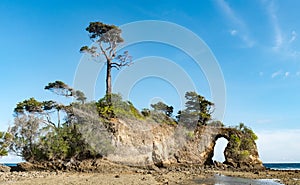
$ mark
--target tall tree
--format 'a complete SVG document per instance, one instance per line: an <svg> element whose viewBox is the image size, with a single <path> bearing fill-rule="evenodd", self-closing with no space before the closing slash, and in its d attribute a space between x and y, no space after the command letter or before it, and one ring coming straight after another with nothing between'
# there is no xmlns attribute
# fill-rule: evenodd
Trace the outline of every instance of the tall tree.
<svg viewBox="0 0 300 185"><path fill-rule="evenodd" d="M105 56L106 62L106 96L109 102L111 102L112 85L111 84L111 72L112 68L120 69L124 66L130 65L132 61L132 57L128 55L130 54L126 51L121 54L117 55L117 47L124 41L121 35L121 29L114 25L110 25L99 22L90 22L89 26L85 30L89 32L89 36L93 43L93 46L90 47L86 46L81 47L80 52L85 52L90 53L93 57L97 57L101 55Z"/></svg>
<svg viewBox="0 0 300 185"><path fill-rule="evenodd" d="M186 109L183 110L178 112L178 116L177 117L179 121L184 123L185 124L189 127L193 125L196 122L201 125L206 125L207 121L211 120L211 115L213 111L212 107L213 109L214 104L195 92L186 92L185 97L187 100L185 104L186 108Z"/></svg>

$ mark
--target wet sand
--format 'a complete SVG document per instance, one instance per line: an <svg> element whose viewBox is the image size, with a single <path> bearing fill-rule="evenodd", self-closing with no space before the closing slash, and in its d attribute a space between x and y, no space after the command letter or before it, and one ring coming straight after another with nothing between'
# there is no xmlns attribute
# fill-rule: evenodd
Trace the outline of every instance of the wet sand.
<svg viewBox="0 0 300 185"><path fill-rule="evenodd" d="M277 182L275 181L277 180L267 179L249 179L237 177L233 177L221 175L215 175L212 177L201 179L197 179L193 180L196 184L207 185L214 185L218 184L227 185L265 185L281 185L281 183Z"/></svg>

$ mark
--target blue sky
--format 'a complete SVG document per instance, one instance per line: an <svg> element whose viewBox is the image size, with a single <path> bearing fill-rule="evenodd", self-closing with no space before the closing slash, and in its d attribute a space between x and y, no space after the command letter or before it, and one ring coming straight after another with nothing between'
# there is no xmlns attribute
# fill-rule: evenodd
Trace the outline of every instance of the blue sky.
<svg viewBox="0 0 300 185"><path fill-rule="evenodd" d="M0 5L0 53L1 59L0 76L0 82L2 86L2 95L0 99L0 129L4 130L13 123L13 109L16 103L30 97L35 97L40 100L54 98L51 94L42 89L49 82L60 80L72 85L78 64L82 56L79 52L80 47L91 43L85 30L90 21L99 21L120 26L130 22L146 20L159 20L173 22L190 30L199 36L208 46L215 56L222 70L226 86L226 110L224 120L225 125L235 125L242 122L254 129L260 137L258 144L261 157L265 162L292 161L300 162L300 145L298 141L300 137L300 128L298 124L300 117L299 111L300 99L300 42L298 36L300 34L299 11L300 2L293 0L280 1L272 0L255 0L235 1L231 0L181 1L174 1L168 0L157 3L150 1L126 1L116 0L112 1L90 0L84 1L58 0L28 1L16 0L1 0ZM168 103L180 108L172 93L172 86L161 80L148 78L136 85L132 92L131 101L140 108L147 107L153 98L163 99ZM127 48L135 59L146 56L159 56L167 58L181 65L183 60L191 60L186 55L171 47L160 44L150 43L143 43ZM193 79L197 78L197 88L199 93L204 95L210 99L209 87L203 73L192 66L182 66ZM97 99L104 94L104 75L102 71L99 75L96 88ZM155 84L155 88L148 88Z"/></svg>

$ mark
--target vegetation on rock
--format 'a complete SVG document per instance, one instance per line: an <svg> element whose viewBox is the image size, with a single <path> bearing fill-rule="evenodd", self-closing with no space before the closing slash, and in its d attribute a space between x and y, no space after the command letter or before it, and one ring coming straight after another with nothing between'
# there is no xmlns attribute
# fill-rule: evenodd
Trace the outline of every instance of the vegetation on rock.
<svg viewBox="0 0 300 185"><path fill-rule="evenodd" d="M206 125L209 120L211 119L211 115L213 111L213 108L214 104L195 92L186 92L185 97L187 100L185 104L186 108L186 109L179 111L178 114L177 118L178 122L183 123L183 125L187 128L194 128L196 124L197 125Z"/></svg>
<svg viewBox="0 0 300 185"><path fill-rule="evenodd" d="M10 140L12 139L12 135L10 133L6 132L0 132L0 157L3 156L4 156L8 155L8 151L7 149L9 145Z"/></svg>
<svg viewBox="0 0 300 185"><path fill-rule="evenodd" d="M239 124L239 125L234 128L237 132L230 135L228 147L227 151L224 153L228 156L231 156L228 158L232 158L235 159L241 163L247 163L247 160L249 160L249 156L254 153L255 153L256 156L256 146L255 142L258 138L253 131L242 123Z"/></svg>
<svg viewBox="0 0 300 185"><path fill-rule="evenodd" d="M76 104L84 104L85 98L82 92L74 90L66 84L60 81L56 81L52 83L50 83L44 88L56 94L67 97L74 97L78 101L67 105L51 100L43 101L39 101L34 98L31 98L18 103L14 109L15 115L14 125L10 128L10 132L13 137L10 143L10 151L14 152L16 155L21 156L27 161L32 161L53 160L73 158L83 158L87 155L95 155L92 149L85 145L80 133L76 126L76 118L72 107Z"/></svg>
<svg viewBox="0 0 300 185"><path fill-rule="evenodd" d="M151 104L151 109L145 108L140 111L129 101L123 100L121 95L112 93L111 80L111 72L112 68L120 69L120 68L131 64L131 58L127 51L121 54L117 55L117 48L123 41L121 35L121 31L117 26L109 25L99 22L91 22L86 29L89 33L90 38L94 44L92 47L84 46L79 51L91 53L92 57L104 56L106 60L106 93L104 97L95 102L88 102L83 92L74 89L61 81L52 82L45 86L44 89L63 97L69 102L67 98L73 98L75 102L67 103L61 103L55 100L37 100L33 97L20 102L16 106L14 110L14 123L7 133L0 132L0 156L7 155L8 149L12 152L30 162L41 161L47 161L68 160L75 159L79 160L106 156L114 152L116 145L113 141L114 135L117 131L116 124L122 120L128 120L137 122L142 124L148 122L161 126L166 124L164 132L174 131L173 136L181 139L180 135L183 135L187 142L178 142L178 144L176 139L172 144L172 148L183 143L189 146L193 146L192 142L196 141L200 143L212 139L209 134L211 129L224 130L224 124L219 121L212 121L212 116L214 104L202 96L195 92L186 92L185 97L186 99L185 108L179 111L177 115L173 115L174 107L161 102ZM227 158L234 159L241 161L247 161L250 155L254 153L256 149L255 141L257 137L254 132L243 124L239 124L234 130L228 138L229 142L226 154ZM167 144L163 145L153 140L149 145L153 149L152 157L161 164L169 154L164 154L164 159L160 157L160 153L166 153ZM174 154L173 158L179 161L177 155L173 150ZM193 150L191 155L195 155L194 150L197 147L191 147ZM163 133L159 133L159 137L164 138ZM122 137L118 137L117 140L122 142ZM151 137L147 138L155 138L151 130ZM206 133L203 137L198 133ZM134 137L133 134L125 137ZM202 137L204 141L199 141ZM199 155L195 157L199 160ZM205 146L203 151L208 148ZM178 128L176 132L174 128ZM144 143L144 139L140 142Z"/></svg>

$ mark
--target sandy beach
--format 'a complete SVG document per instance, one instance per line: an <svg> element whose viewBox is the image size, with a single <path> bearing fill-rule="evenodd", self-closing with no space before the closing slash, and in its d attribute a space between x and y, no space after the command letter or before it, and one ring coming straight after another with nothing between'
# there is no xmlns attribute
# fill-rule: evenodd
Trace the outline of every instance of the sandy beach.
<svg viewBox="0 0 300 185"><path fill-rule="evenodd" d="M247 178L250 180L243 180L243 184L277 184L270 181L264 181L259 183L250 179L272 179L277 182L288 185L300 185L300 171L279 171L271 170L251 172L220 170L188 170L184 169L180 170L177 169L173 171L172 170L160 169L159 171L151 170L146 170L126 171L113 173L97 173L67 172L45 172L40 171L22 172L4 172L0 173L0 184L21 185L30 185L34 184L41 185L51 185L55 184L60 185L65 185L69 184L76 185L91 185L95 184L100 185L104 184L115 185L123 184L126 185L131 184L135 185L144 184L191 184L214 185L216 181L216 175L218 178L218 182L224 182L224 184L234 184L233 180L222 178L223 174L226 177L236 177Z"/></svg>

